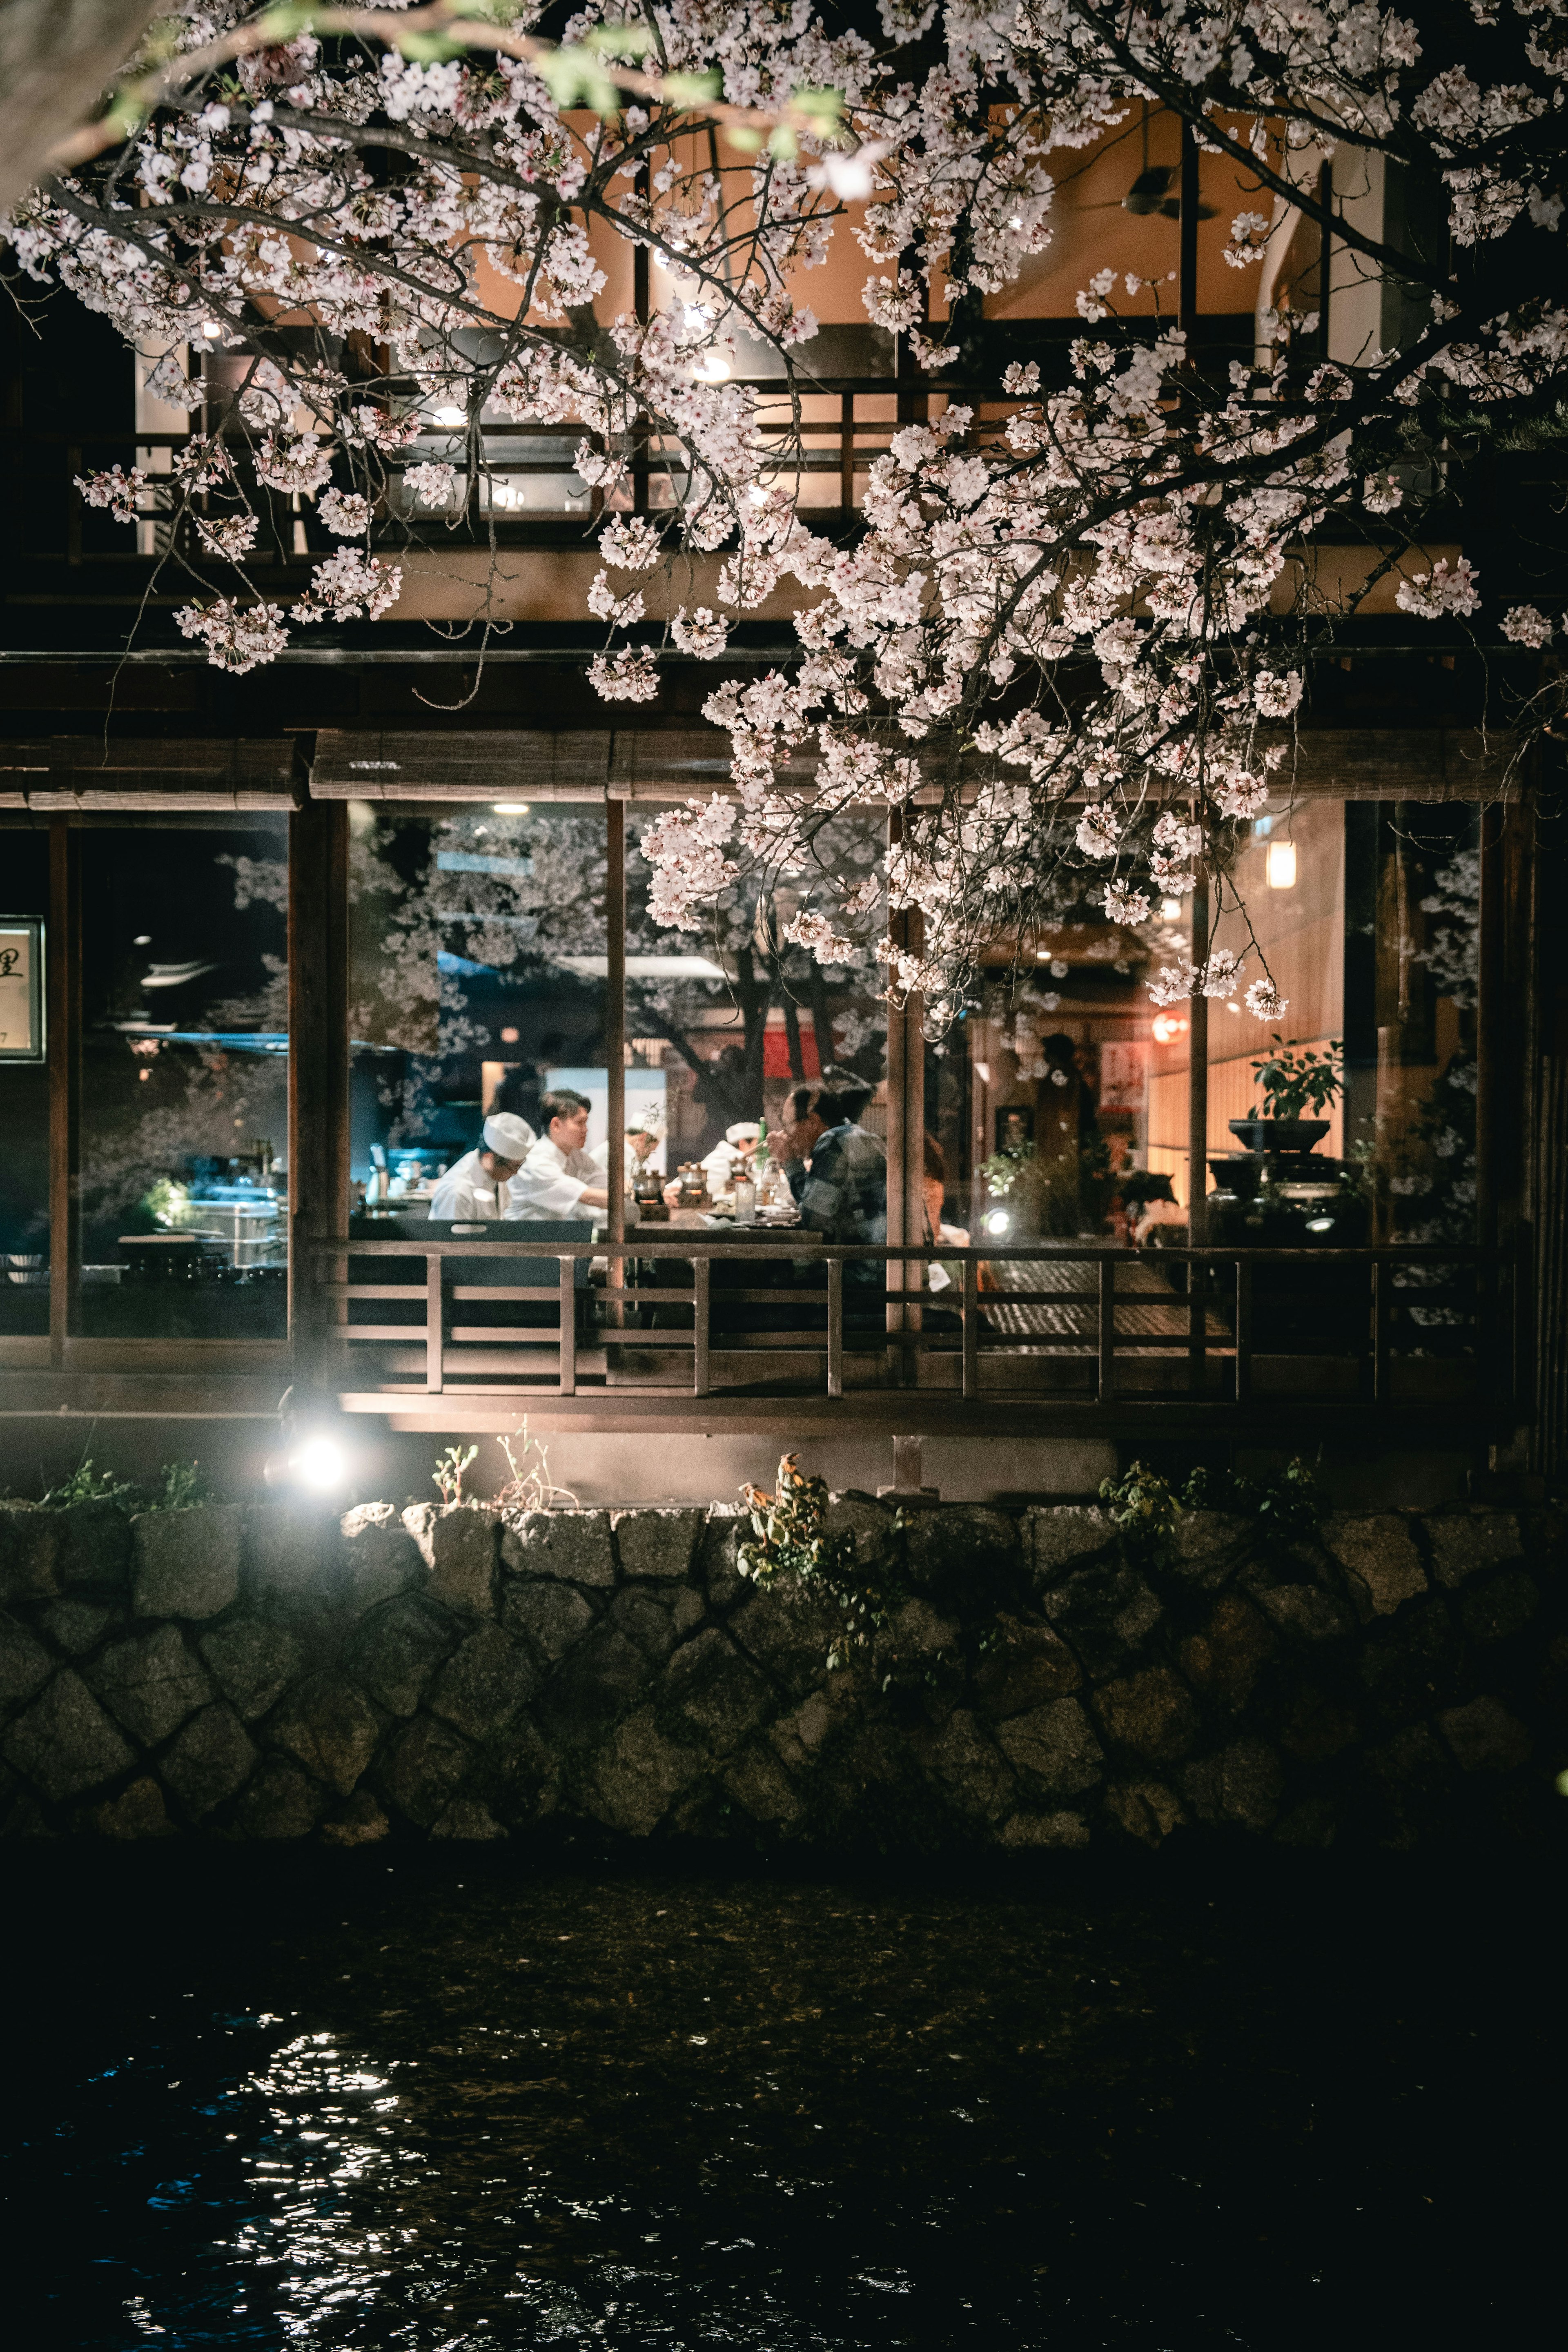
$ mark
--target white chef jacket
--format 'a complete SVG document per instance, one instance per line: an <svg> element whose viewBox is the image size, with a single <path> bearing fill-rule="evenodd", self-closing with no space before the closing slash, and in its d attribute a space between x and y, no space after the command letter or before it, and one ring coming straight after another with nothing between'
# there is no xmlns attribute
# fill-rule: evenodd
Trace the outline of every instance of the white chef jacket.
<svg viewBox="0 0 1568 2352"><path fill-rule="evenodd" d="M511 1213L512 1182L496 1180L479 1165L480 1150L478 1146L460 1158L437 1182L427 1213L431 1218L471 1222L500 1220Z"/></svg>
<svg viewBox="0 0 1568 2352"><path fill-rule="evenodd" d="M564 1154L546 1135L536 1139L518 1174L510 1181L510 1203L502 1213L513 1220L567 1220L575 1216L584 1190L604 1188L606 1172L587 1151L575 1150Z"/></svg>

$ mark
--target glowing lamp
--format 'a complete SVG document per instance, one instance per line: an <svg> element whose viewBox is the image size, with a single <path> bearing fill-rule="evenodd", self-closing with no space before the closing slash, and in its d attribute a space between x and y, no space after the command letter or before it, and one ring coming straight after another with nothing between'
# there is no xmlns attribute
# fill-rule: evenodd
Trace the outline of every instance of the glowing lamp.
<svg viewBox="0 0 1568 2352"><path fill-rule="evenodd" d="M530 804L511 801L491 803L494 813L521 814L529 813Z"/></svg>
<svg viewBox="0 0 1568 2352"><path fill-rule="evenodd" d="M1173 896L1162 897L1160 910L1162 920L1175 921L1180 919L1182 913L1182 906L1180 898Z"/></svg>
<svg viewBox="0 0 1568 2352"><path fill-rule="evenodd" d="M1188 1020L1163 1012L1156 1014L1152 1024L1152 1034L1156 1043L1163 1045L1173 1042L1189 1029Z"/></svg>
<svg viewBox="0 0 1568 2352"><path fill-rule="evenodd" d="M269 1487L291 1487L324 1499L345 1494L354 1472L353 1450L341 1434L341 1420L334 1399L317 1391L289 1388L279 1402L281 1446L264 1465L264 1480Z"/></svg>
<svg viewBox="0 0 1568 2352"><path fill-rule="evenodd" d="M1266 854L1266 872L1268 886L1274 889L1289 889L1295 887L1297 879L1297 858L1294 843L1288 841L1269 841Z"/></svg>
<svg viewBox="0 0 1568 2352"><path fill-rule="evenodd" d="M1003 1209L994 1209L982 1219L984 1230L994 1237L1000 1237L1009 1230L1010 1219L1008 1213Z"/></svg>

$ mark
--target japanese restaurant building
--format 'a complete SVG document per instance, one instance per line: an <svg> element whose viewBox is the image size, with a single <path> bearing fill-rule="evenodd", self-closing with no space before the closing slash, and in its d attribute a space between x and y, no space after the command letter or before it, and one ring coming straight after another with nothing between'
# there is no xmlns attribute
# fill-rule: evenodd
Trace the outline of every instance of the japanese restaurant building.
<svg viewBox="0 0 1568 2352"><path fill-rule="evenodd" d="M320 628L266 671L223 677L175 635L155 496L130 549L68 487L82 464L166 452L189 423L159 412L104 323L58 305L43 341L8 353L9 540L0 635L0 1483L31 1492L41 1459L200 1457L253 1481L290 1383L359 1433L381 1475L424 1486L436 1444L531 1428L584 1500L710 1499L798 1446L842 1486L931 1486L953 1497L1089 1493L1118 1460L1318 1453L1354 1493L1482 1493L1559 1470L1568 1414L1563 1239L1568 1035L1551 932L1563 877L1550 751L1513 762L1494 660L1372 594L1318 663L1278 790L1240 849L1238 880L1302 1047L1343 1046L1344 1085L1311 1166L1260 1168L1232 1130L1253 1112L1259 1030L1226 1000L1150 1006L1149 945L1080 903L1037 941L998 940L960 1022L928 1039L920 1002L890 1006L879 965L822 967L783 943L784 897L738 894L700 937L657 929L640 843L660 808L727 786L728 739L700 716L715 679L789 660L795 644L783 592L732 631L727 668L670 661L658 701L626 725L586 688L584 488L543 428L495 428L511 506L416 563L388 619ZM748 1237L706 1211L632 1223L615 1186L603 1228L512 1224L501 1241L430 1226L429 1185L502 1109L537 1124L543 1092L576 1088L612 1170L639 1128L666 1177L749 1122L776 1129L829 1068L857 1073L873 1090L859 1122L886 1153L886 1241L830 1244L795 1226ZM821 530L853 530L869 457L934 394L848 306L822 331L810 488ZM971 353L981 399L1016 355L1059 361L1069 326L1068 259L980 322ZM872 803L838 820L844 860L876 872L898 814ZM302 582L311 523L297 518L268 560L281 592ZM1200 341L1250 343L1215 268ZM1162 905L1155 937L1179 951L1204 917L1192 894ZM647 458L629 495L658 504Z"/></svg>

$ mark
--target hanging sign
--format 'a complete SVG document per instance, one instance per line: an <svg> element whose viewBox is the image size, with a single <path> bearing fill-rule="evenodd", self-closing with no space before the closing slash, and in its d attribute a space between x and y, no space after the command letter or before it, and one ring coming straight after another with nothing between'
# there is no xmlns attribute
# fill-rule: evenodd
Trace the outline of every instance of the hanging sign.
<svg viewBox="0 0 1568 2352"><path fill-rule="evenodd" d="M1139 1112L1144 1109L1148 1074L1148 1047L1142 1041L1103 1043L1100 1050L1100 1082L1099 1108Z"/></svg>
<svg viewBox="0 0 1568 2352"><path fill-rule="evenodd" d="M43 977L44 971L44 924L37 919L0 917L0 1062L38 1062L45 1058Z"/></svg>

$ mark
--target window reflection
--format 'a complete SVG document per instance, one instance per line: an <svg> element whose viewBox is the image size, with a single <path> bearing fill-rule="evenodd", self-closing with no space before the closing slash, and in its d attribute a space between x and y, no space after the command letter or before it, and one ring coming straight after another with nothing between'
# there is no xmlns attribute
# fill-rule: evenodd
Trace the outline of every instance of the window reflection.
<svg viewBox="0 0 1568 2352"><path fill-rule="evenodd" d="M0 1096L7 1147L0 1164L0 1336L43 1336L49 1328L48 1077L43 1060L0 1061ZM48 894L48 841L46 830L6 827L4 841L5 877L0 883L0 916L47 919Z"/></svg>
<svg viewBox="0 0 1568 2352"><path fill-rule="evenodd" d="M543 1097L567 1087L590 1099L587 1150L602 1155L607 1138L605 1013L607 949L605 920L605 821L602 811L467 808L391 814L360 803L351 804L351 1171L354 1206L405 1217L428 1215L441 1178L482 1145L485 1120L504 1113L540 1138L546 1127Z"/></svg>
<svg viewBox="0 0 1568 2352"><path fill-rule="evenodd" d="M288 1050L287 848L285 820L246 824L89 828L82 835L81 1282L79 1328L89 1337L282 1338L286 1332Z"/></svg>

